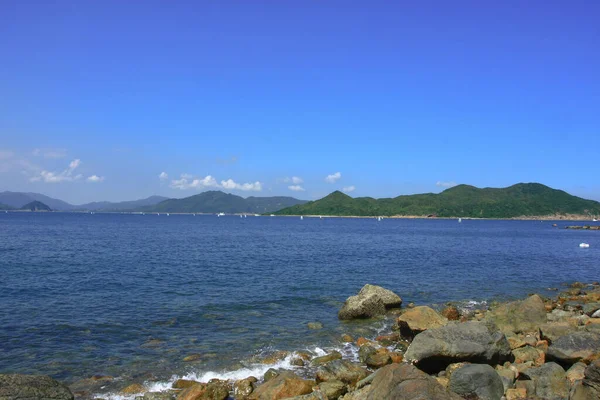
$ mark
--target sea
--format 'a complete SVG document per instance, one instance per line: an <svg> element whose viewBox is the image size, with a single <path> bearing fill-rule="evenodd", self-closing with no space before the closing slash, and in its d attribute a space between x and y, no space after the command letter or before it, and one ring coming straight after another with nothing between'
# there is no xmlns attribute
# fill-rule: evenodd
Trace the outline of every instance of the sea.
<svg viewBox="0 0 600 400"><path fill-rule="evenodd" d="M68 384L96 375L109 375L119 382L141 382L154 391L168 388L173 380L183 377L205 381L212 378L235 379L253 375L259 377L270 367L290 367L290 356L264 364L263 358L280 351L307 351L318 356L336 348L349 358L357 357L353 345L339 341L342 334L371 337L390 329L390 320L340 322L336 314L346 298L368 283L382 286L399 294L406 303L442 307L450 301L464 308L484 308L493 301L522 298L533 292L552 297L567 282L600 280L600 232L563 229L569 221L530 221L422 219L320 218L216 215L73 213L0 213L0 373L47 374ZM116 397L114 384L103 387L102 398ZM323 329L308 329L308 322L321 322ZM198 353L198 360L186 363L183 358ZM579 248L581 242L590 243L590 248Z"/></svg>

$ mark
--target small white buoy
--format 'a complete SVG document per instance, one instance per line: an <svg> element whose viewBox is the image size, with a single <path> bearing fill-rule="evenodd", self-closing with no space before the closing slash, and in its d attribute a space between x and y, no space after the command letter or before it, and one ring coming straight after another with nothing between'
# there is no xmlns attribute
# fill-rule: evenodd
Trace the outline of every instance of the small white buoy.
<svg viewBox="0 0 600 400"><path fill-rule="evenodd" d="M590 245L587 243L580 243L579 247L582 248L589 248Z"/></svg>

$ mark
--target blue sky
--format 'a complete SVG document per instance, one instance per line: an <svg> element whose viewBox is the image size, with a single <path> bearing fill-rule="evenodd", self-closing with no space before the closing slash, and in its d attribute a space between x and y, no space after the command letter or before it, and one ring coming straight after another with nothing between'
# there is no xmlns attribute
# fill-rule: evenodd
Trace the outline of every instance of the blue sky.
<svg viewBox="0 0 600 400"><path fill-rule="evenodd" d="M420 2L276 1L148 1L142 2L104 1L0 1L0 190L36 191L77 203L98 200L126 200L157 194L179 198L210 189L221 189L242 195L291 195L312 200L344 187L352 196L388 197L403 194L440 191L455 183L500 187L520 182L539 182L600 201L600 30L598 1L424 1Z"/></svg>

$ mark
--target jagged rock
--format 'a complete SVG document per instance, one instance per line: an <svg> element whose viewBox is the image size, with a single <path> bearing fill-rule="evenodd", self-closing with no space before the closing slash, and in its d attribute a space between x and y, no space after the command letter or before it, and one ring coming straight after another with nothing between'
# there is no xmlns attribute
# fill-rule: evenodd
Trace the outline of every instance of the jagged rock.
<svg viewBox="0 0 600 400"><path fill-rule="evenodd" d="M567 370L566 375L567 379L571 385L574 385L576 381L579 381L584 379L584 372L587 366L587 365L581 362L579 362L574 364Z"/></svg>
<svg viewBox="0 0 600 400"><path fill-rule="evenodd" d="M338 314L339 319L343 320L347 320L359 318L371 318L375 316L385 314L387 308L400 306L402 302L401 298L389 290L377 286L366 284L361 290L358 295L349 297L340 310Z"/></svg>
<svg viewBox="0 0 600 400"><path fill-rule="evenodd" d="M493 321L500 330L505 333L514 332L516 333L536 331L539 327L547 321L546 312L543 300L537 295L533 295L524 300L507 303L502 305L495 309L488 312L486 318Z"/></svg>
<svg viewBox="0 0 600 400"><path fill-rule="evenodd" d="M342 399L378 400L388 399L401 400L462 400L460 396L451 392L436 381L437 380L409 364L403 363L401 364L392 364L382 368L376 372L371 385L367 386L362 389L365 393L361 393L363 397L345 397Z"/></svg>
<svg viewBox="0 0 600 400"><path fill-rule="evenodd" d="M568 335L560 337L549 346L546 358L557 362L563 365L571 365L579 361L591 360L596 355L600 352L600 334L589 332L582 331L572 333Z"/></svg>
<svg viewBox="0 0 600 400"><path fill-rule="evenodd" d="M458 369L452 374L449 384L449 389L465 398L470 398L484 400L500 400L504 393L504 385L499 375L490 365L484 364L467 364Z"/></svg>
<svg viewBox="0 0 600 400"><path fill-rule="evenodd" d="M317 383L336 380L347 384L354 385L359 381L370 375L370 372L358 365L347 360L338 360L334 360L319 368L316 374Z"/></svg>
<svg viewBox="0 0 600 400"><path fill-rule="evenodd" d="M419 333L428 329L437 328L445 325L449 322L447 319L429 307L424 306L420 306L408 310L398 317L397 321L397 325L402 336L411 338Z"/></svg>
<svg viewBox="0 0 600 400"><path fill-rule="evenodd" d="M257 387L249 397L249 399L256 400L277 400L311 393L315 383L314 381L302 379L293 373L288 371L284 371L277 376Z"/></svg>
<svg viewBox="0 0 600 400"><path fill-rule="evenodd" d="M535 383L535 395L541 399L550 400L568 400L569 394L569 387L564 369L559 365L553 362L550 362L536 368L531 368L524 372L524 375L530 378Z"/></svg>
<svg viewBox="0 0 600 400"><path fill-rule="evenodd" d="M4 374L0 374L0 399L5 400L73 400L74 396L67 386L47 376L40 375Z"/></svg>
<svg viewBox="0 0 600 400"><path fill-rule="evenodd" d="M487 325L482 322L471 321L462 323L452 321L445 326L424 331L416 336L405 354L404 359L415 363L421 369L428 372L440 371L452 363L465 361L476 363L496 364L505 360L510 356L510 347L505 337L501 332L488 329Z"/></svg>

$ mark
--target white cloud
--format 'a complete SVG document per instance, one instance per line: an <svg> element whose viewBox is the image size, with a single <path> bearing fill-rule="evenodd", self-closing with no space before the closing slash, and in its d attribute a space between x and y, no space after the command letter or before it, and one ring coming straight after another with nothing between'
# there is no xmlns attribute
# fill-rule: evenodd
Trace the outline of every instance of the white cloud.
<svg viewBox="0 0 600 400"><path fill-rule="evenodd" d="M287 187L289 188L287 189L294 191L305 191L305 190L302 186L298 185L292 185Z"/></svg>
<svg viewBox="0 0 600 400"><path fill-rule="evenodd" d="M105 178L104 177L100 177L96 175L92 175L87 178L87 181L90 182L95 183L104 181Z"/></svg>
<svg viewBox="0 0 600 400"><path fill-rule="evenodd" d="M192 179L193 177L188 174L181 174L180 179L171 181L170 187L176 189L184 190L191 189L200 189L214 187L219 187L218 183L213 177L209 175L201 179Z"/></svg>
<svg viewBox="0 0 600 400"><path fill-rule="evenodd" d="M280 179L277 180L278 183L291 183L295 185L298 185L304 182L302 178L301 177L293 176L291 177L287 177Z"/></svg>
<svg viewBox="0 0 600 400"><path fill-rule="evenodd" d="M437 181L436 184L436 186L440 187L449 188L457 185L457 183L452 181L446 182L441 181Z"/></svg>
<svg viewBox="0 0 600 400"><path fill-rule="evenodd" d="M225 181L221 181L221 186L226 189L240 190L245 191L262 191L262 185L259 181L252 183L245 183L241 184L237 183L231 179Z"/></svg>
<svg viewBox="0 0 600 400"><path fill-rule="evenodd" d="M32 182L42 181L48 183L55 183L75 181L79 180L84 176L81 174L74 175L74 171L81 165L81 159L74 159L69 163L69 167L61 172L54 172L43 170L36 176L30 178L31 183Z"/></svg>
<svg viewBox="0 0 600 400"><path fill-rule="evenodd" d="M353 186L344 187L342 190L347 193L353 192L356 189L355 186L351 185Z"/></svg>
<svg viewBox="0 0 600 400"><path fill-rule="evenodd" d="M168 174L164 171L160 173L159 176L158 176L161 181L164 181L168 179Z"/></svg>
<svg viewBox="0 0 600 400"><path fill-rule="evenodd" d="M33 156L41 156L45 158L56 159L63 158L67 156L67 150L63 148L37 148L32 151Z"/></svg>
<svg viewBox="0 0 600 400"><path fill-rule="evenodd" d="M340 172L336 172L336 173L328 175L325 179L326 182L329 183L334 183L341 178L341 174Z"/></svg>

